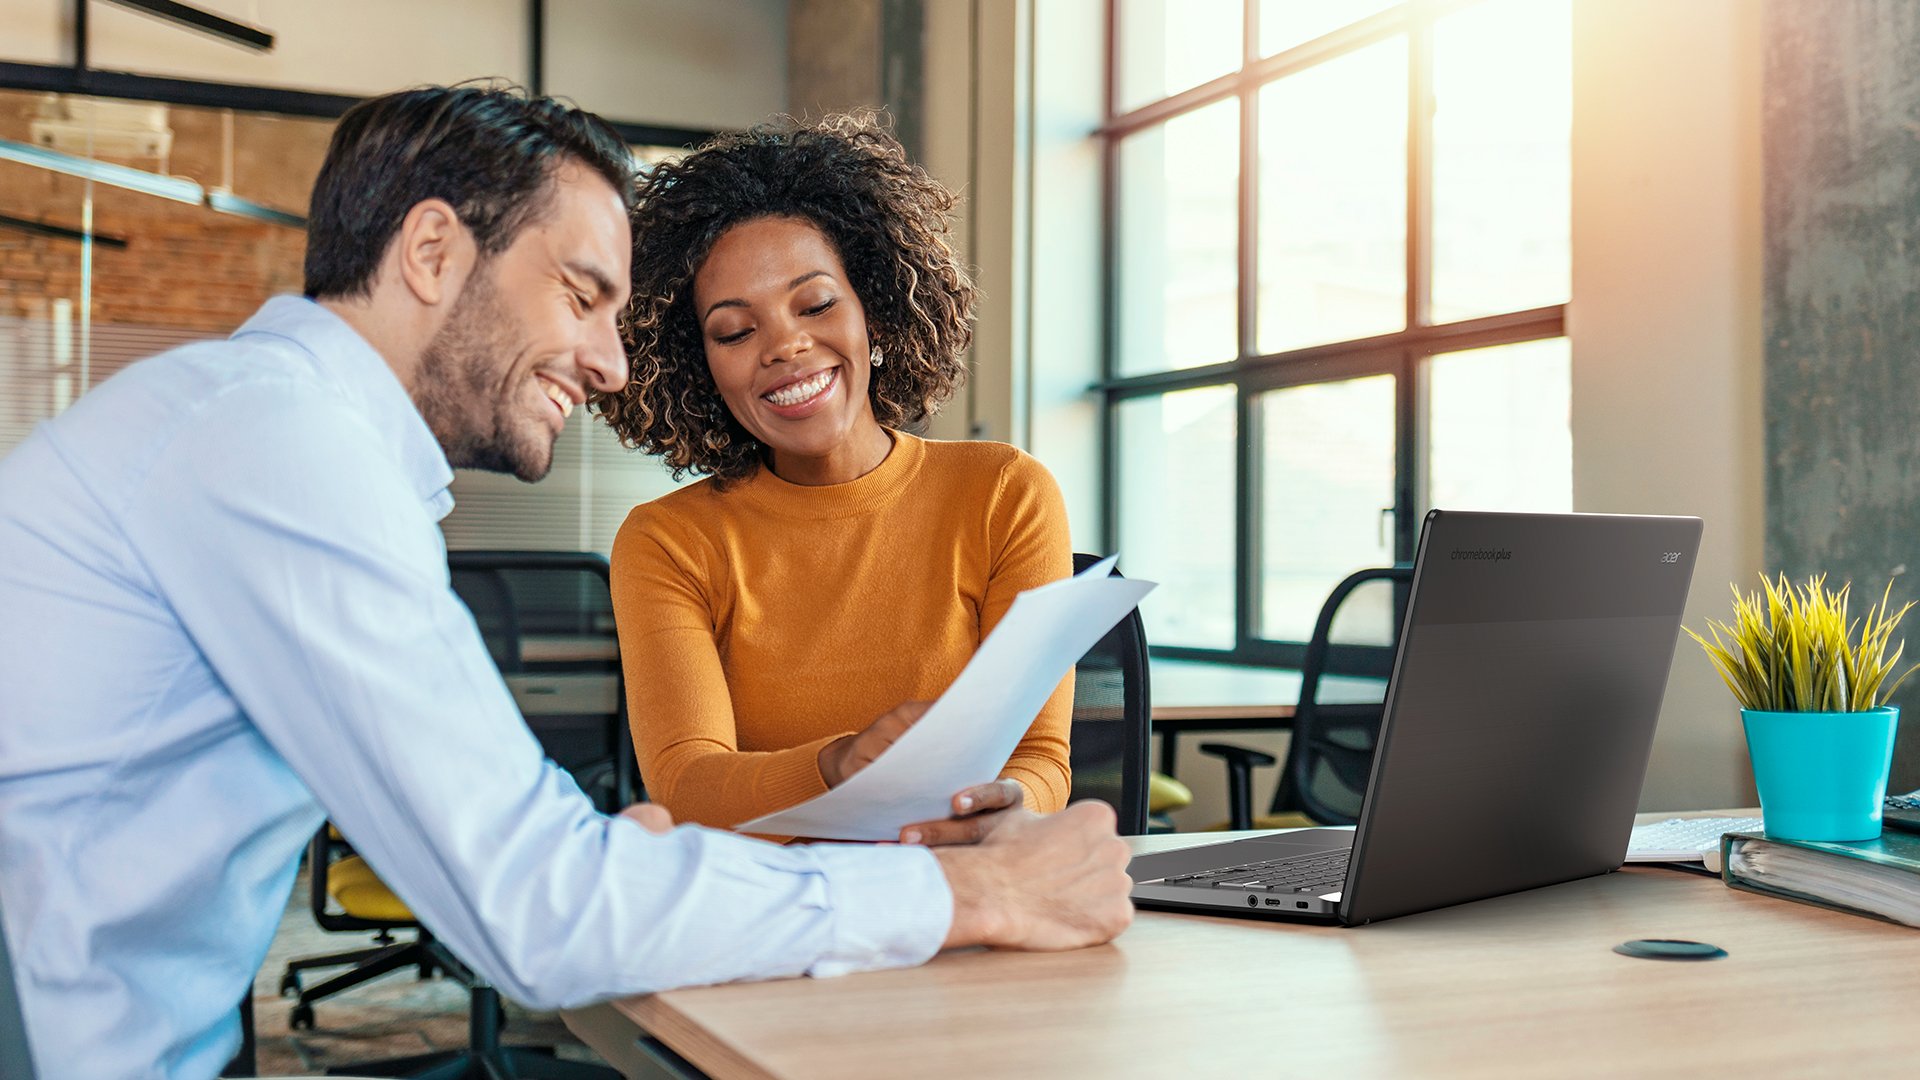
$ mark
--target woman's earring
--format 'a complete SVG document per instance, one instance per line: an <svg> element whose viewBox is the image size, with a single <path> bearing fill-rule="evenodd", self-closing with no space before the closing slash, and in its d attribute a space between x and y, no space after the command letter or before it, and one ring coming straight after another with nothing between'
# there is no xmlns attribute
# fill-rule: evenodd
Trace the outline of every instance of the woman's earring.
<svg viewBox="0 0 1920 1080"><path fill-rule="evenodd" d="M869 357L872 366L876 368L883 366L885 358L879 347L875 345L871 348Z"/></svg>

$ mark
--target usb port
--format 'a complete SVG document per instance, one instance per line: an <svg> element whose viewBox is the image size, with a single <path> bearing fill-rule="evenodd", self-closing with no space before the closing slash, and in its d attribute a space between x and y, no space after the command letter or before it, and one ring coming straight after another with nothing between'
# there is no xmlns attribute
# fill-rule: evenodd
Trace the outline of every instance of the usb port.
<svg viewBox="0 0 1920 1080"><path fill-rule="evenodd" d="M1278 907L1283 905L1280 899L1273 897L1266 897L1265 902L1266 906L1273 907Z"/></svg>

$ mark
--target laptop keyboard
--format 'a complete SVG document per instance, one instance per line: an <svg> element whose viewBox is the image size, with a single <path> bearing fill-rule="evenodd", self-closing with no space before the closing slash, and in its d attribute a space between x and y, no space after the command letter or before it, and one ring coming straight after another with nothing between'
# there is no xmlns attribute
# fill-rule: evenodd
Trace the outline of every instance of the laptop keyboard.
<svg viewBox="0 0 1920 1080"><path fill-rule="evenodd" d="M1168 877L1161 884L1201 888L1215 888L1282 893L1317 893L1339 888L1344 883L1351 849L1342 848L1333 850L1245 864L1198 873Z"/></svg>

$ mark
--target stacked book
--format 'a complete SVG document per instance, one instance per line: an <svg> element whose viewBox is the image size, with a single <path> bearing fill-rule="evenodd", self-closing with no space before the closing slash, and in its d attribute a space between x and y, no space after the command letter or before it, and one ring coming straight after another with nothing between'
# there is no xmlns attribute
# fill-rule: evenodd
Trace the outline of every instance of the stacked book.
<svg viewBox="0 0 1920 1080"><path fill-rule="evenodd" d="M1723 879L1731 887L1920 927L1920 835L1889 830L1875 841L1839 842L1772 839L1755 833L1729 833L1722 838L1721 857Z"/></svg>

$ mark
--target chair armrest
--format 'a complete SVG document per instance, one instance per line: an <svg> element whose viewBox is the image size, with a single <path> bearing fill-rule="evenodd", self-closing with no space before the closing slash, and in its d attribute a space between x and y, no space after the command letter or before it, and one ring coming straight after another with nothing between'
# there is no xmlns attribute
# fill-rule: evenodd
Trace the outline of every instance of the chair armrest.
<svg viewBox="0 0 1920 1080"><path fill-rule="evenodd" d="M1225 763L1228 777L1229 827L1234 830L1245 830L1253 828L1253 818L1251 788L1251 775L1253 768L1277 765L1277 759L1272 755L1260 751L1225 743L1204 743L1199 748L1203 753L1222 758Z"/></svg>

